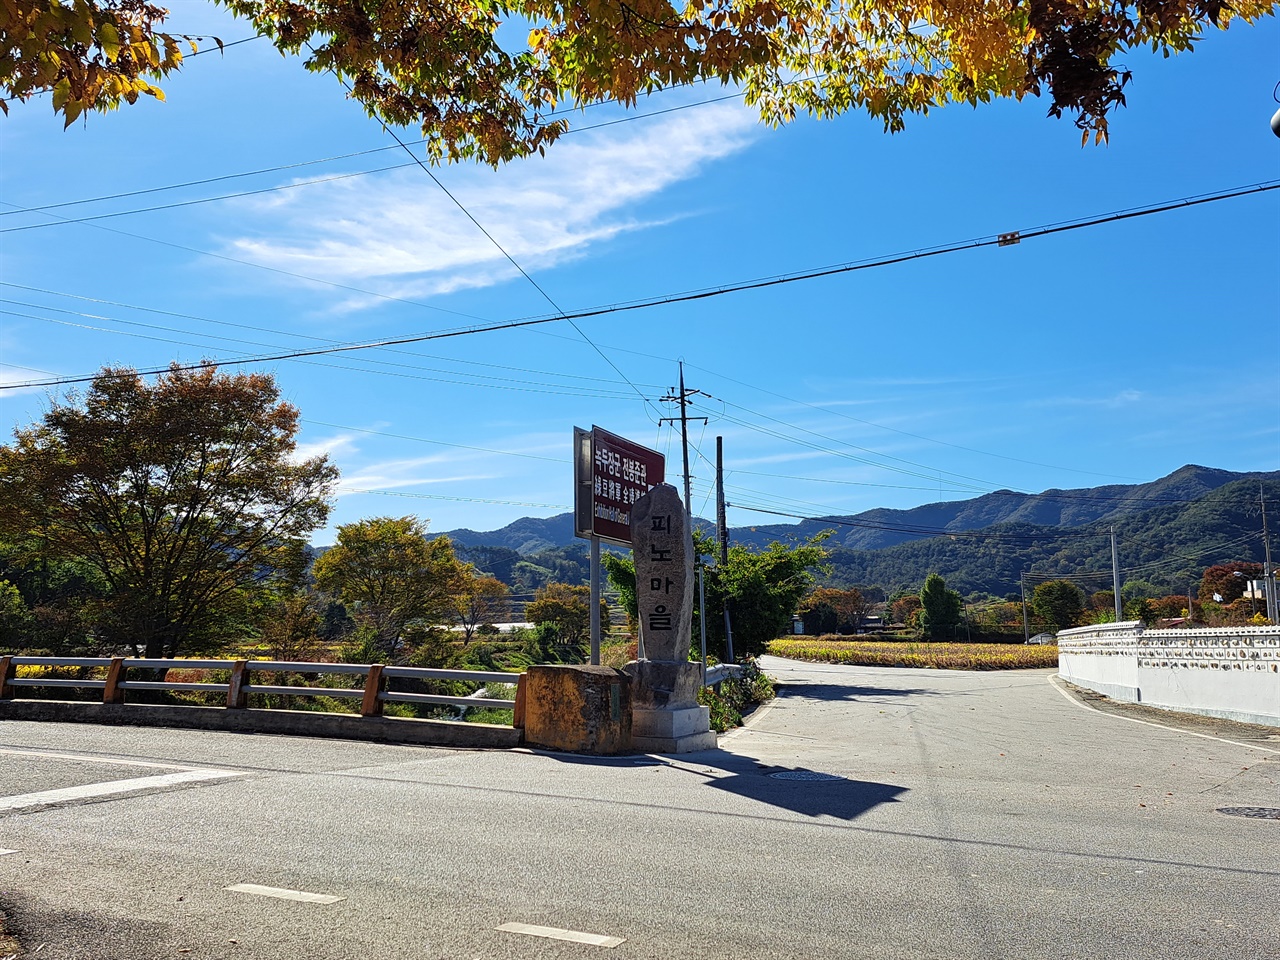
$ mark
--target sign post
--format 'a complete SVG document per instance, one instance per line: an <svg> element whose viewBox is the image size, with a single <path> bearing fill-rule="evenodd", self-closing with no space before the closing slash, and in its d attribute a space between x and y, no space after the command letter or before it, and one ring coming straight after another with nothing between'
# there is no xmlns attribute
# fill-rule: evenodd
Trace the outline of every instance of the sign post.
<svg viewBox="0 0 1280 960"><path fill-rule="evenodd" d="M600 541L631 547L631 520L634 504L654 486L664 481L665 459L662 454L593 425L590 431L574 427L574 501L575 535L591 541L591 611L591 664L599 665L602 628L599 611L601 586Z"/></svg>

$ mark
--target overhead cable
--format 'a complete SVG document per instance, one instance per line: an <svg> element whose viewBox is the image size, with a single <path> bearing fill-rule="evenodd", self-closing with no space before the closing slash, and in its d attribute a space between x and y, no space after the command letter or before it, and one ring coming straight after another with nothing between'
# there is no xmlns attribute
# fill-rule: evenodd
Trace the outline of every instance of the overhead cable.
<svg viewBox="0 0 1280 960"><path fill-rule="evenodd" d="M534 326L560 321L590 318L696 301L914 261L954 253L1007 244L1002 235L982 238L796 273L752 280L678 294L672 294L564 313L482 324L416 335L228 361L224 365L239 365L257 362L271 362L329 353L348 352ZM1280 188L1280 180L1266 182L1222 192L1191 197L1147 207L1081 219L1067 224L1016 231L1024 240L1270 191ZM95 375L73 377L0 385L0 389L16 389L90 382ZM145 371L150 374L167 372L169 367ZM197 364L179 369L196 369L206 364ZM376 296L368 291L356 291Z"/></svg>

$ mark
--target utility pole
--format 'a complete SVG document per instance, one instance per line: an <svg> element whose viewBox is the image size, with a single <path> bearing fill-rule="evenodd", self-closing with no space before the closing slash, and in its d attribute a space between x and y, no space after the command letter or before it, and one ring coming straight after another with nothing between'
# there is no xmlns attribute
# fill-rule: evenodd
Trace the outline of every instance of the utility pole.
<svg viewBox="0 0 1280 960"><path fill-rule="evenodd" d="M691 508L691 478L689 460L688 433L688 420L693 419L708 423L707 418L689 417L687 411L691 397L703 392L696 389L686 389L683 372L683 361L679 361L679 384L678 391L661 397L661 401L678 403L680 408L680 417L660 418L659 423L674 423L678 421L681 426L683 469L684 499L686 510L689 517L689 530L693 530L693 518Z"/></svg>
<svg viewBox="0 0 1280 960"><path fill-rule="evenodd" d="M1113 583L1115 614L1115 622L1119 624L1122 620L1122 608L1117 546L1114 524L1110 528L1110 534L1113 574Z"/></svg>
<svg viewBox="0 0 1280 960"><path fill-rule="evenodd" d="M658 423L679 421L681 426L683 473L684 503L687 517L688 541L688 548L693 555L697 571L699 597L698 616L702 639L703 678L706 670L705 633L703 569L693 545L693 535L694 521L691 505L691 477L689 460L688 427L689 418L687 411L690 402L689 398L702 392L695 389L686 389L683 372L683 360L679 364L679 382L678 393L662 396L661 401L679 403L680 413L678 418L661 418ZM704 424L708 422L706 418L694 418L702 420Z"/></svg>
<svg viewBox="0 0 1280 960"><path fill-rule="evenodd" d="M719 552L719 564L722 574L727 566L728 546L728 534L726 508L724 492L723 447L723 437L716 436L716 483L717 537ZM727 662L734 662L733 644L731 618L728 600L726 596L723 610L726 639L726 648Z"/></svg>
<svg viewBox="0 0 1280 960"><path fill-rule="evenodd" d="M726 508L724 493L723 470L723 436L716 436L716 507L717 541L720 565L724 566L727 562L728 536Z"/></svg>
<svg viewBox="0 0 1280 960"><path fill-rule="evenodd" d="M1261 481L1259 496L1262 515L1264 550L1264 576L1266 609L1268 618L1273 624L1280 623L1280 598L1276 598L1276 581L1274 568L1272 567L1269 536L1265 506L1265 497Z"/></svg>
<svg viewBox="0 0 1280 960"><path fill-rule="evenodd" d="M1022 601L1022 607L1024 626L1024 642L1029 641L1029 626L1025 588L1025 573L1020 575L1020 585Z"/></svg>

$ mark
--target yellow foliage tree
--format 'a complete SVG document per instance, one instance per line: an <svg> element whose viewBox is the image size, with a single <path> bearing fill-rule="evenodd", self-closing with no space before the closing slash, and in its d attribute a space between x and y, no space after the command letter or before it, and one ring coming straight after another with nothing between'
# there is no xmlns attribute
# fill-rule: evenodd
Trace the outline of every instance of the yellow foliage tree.
<svg viewBox="0 0 1280 960"><path fill-rule="evenodd" d="M684 0L381 0L211 0L247 20L283 53L303 55L308 70L336 73L372 116L392 124L421 126L433 160L475 157L494 164L542 150L568 128L555 108L614 99L631 106L642 93L705 79L740 85L765 122L777 125L803 112L826 118L859 108L882 120L888 132L903 128L904 117L952 102L977 103L1048 93L1050 115L1074 114L1083 139L1106 140L1109 112L1122 103L1129 73L1113 62L1127 51L1146 46L1167 54L1191 50L1205 30L1274 14L1275 0L1017 0ZM181 44L195 39L159 32L168 11L139 0L0 0L0 87L10 100L53 91L53 107L69 124L89 110L107 110L145 95L164 98L155 82L182 64ZM508 50L496 36L505 20L528 26L527 46Z"/></svg>

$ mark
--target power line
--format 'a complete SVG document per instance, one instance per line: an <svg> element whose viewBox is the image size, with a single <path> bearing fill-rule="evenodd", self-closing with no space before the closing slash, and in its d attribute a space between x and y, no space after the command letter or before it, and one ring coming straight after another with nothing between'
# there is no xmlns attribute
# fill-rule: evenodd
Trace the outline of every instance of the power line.
<svg viewBox="0 0 1280 960"><path fill-rule="evenodd" d="M740 282L685 293L666 295L548 316L538 316L417 335L246 359L223 361L223 365L239 365L257 362L271 362L299 357L372 349L545 324L563 320L576 320L715 298L722 296L877 268L997 245L1007 245L1005 234L796 273ZM1026 239L1115 222L1273 190L1280 188L1280 181L1269 181L1247 187L1182 199L1148 207L1077 220L1065 225L1035 228L1015 233ZM96 377L90 375L2 385L0 389L18 389L90 382ZM147 375L167 372L171 368L166 367L142 372ZM179 366L179 369L195 369L206 364ZM364 291L356 291L388 299L400 299Z"/></svg>
<svg viewBox="0 0 1280 960"><path fill-rule="evenodd" d="M95 197L0 211L0 217L4 217L139 196L272 173L355 158L428 143L426 138L401 142L397 136L397 144L323 158L302 161L242 172ZM566 130L562 136L589 131L741 98L745 95L740 93L685 104ZM239 197L325 182L344 177L316 178L299 184L279 185L263 189L148 208L129 210L103 215L107 217L122 216L186 205ZM347 174L346 178L365 176L414 165L407 163ZM87 217L60 221L64 223L79 223L99 218ZM579 112L575 109L548 114L548 118ZM583 109L615 102L611 100L583 105ZM34 227L53 226L60 224L41 224Z"/></svg>
<svg viewBox="0 0 1280 960"><path fill-rule="evenodd" d="M101 220L180 208L225 200L252 196L349 179L414 166L411 163L389 165L371 170L340 174L287 184L280 184L259 189L175 202L130 210L117 211L74 218L60 218L54 221L30 224L0 229L0 234L28 231L81 223L88 223ZM8 215L19 211L9 211L1 215Z"/></svg>
<svg viewBox="0 0 1280 960"><path fill-rule="evenodd" d="M442 377L413 377L419 379L496 389L548 393L569 396L596 397L604 399L624 399L628 394L582 385L514 378L508 373L500 376L442 369L359 356L358 362L384 368L399 368L446 375ZM204 350L208 345L188 341L112 329L16 311L0 309L1 314L114 335L145 339ZM147 329L184 334L189 331L134 321L87 314L56 307L26 304L37 309L52 310L77 316ZM594 383L615 385L613 381L482 363L477 361L448 361L503 370L537 373L547 376L590 381ZM322 363L313 360L300 360L296 362L388 376L410 376L393 370ZM193 335L249 346L269 346L260 342L208 334ZM387 351L410 356L423 356L411 351ZM0 298L0 304L16 302ZM248 351L235 351L243 355Z"/></svg>
<svg viewBox="0 0 1280 960"><path fill-rule="evenodd" d="M467 319L478 320L483 319L474 316L428 303L369 290L338 282L310 276L205 250L97 224L89 223L90 228L227 262L330 287L390 302L397 302ZM13 207L17 205L0 200L0 205ZM65 219L46 212L44 216Z"/></svg>
<svg viewBox="0 0 1280 960"><path fill-rule="evenodd" d="M416 499L427 499L474 503L568 510L573 507L565 505L466 497L413 493L372 489L361 489L347 488L338 490L338 495L349 494L372 494L386 496Z"/></svg>
<svg viewBox="0 0 1280 960"><path fill-rule="evenodd" d="M189 319L204 323L326 344L341 344L345 342L304 333L210 318L193 314L171 311L50 290L0 280L0 285L48 295L182 319ZM387 349L390 353L463 365L599 384L611 384L615 382L606 378L539 370L530 368L449 357L409 350ZM85 318L132 325L151 326L128 320L54 306L0 298L0 303L9 303L42 310L51 310ZM213 336L184 329L156 325L153 329L203 336ZM244 339L215 337L237 343L253 343ZM658 384L643 384L655 390L662 389ZM364 361L376 364L380 361Z"/></svg>
<svg viewBox="0 0 1280 960"><path fill-rule="evenodd" d="M7 211L0 211L0 218L75 206L128 198L251 177L356 158L397 149L395 146L383 146L350 153L280 165L248 171L106 195L27 207L22 207Z"/></svg>
<svg viewBox="0 0 1280 960"><path fill-rule="evenodd" d="M391 126L383 126L386 131L427 175L444 194L473 224L559 315L559 319L566 319L579 334L636 393L645 405L652 406L651 402L643 393L621 370L585 333L547 292L514 258L444 184L427 165L414 154ZM349 82L339 74L334 74L350 92L355 93Z"/></svg>
<svg viewBox="0 0 1280 960"><path fill-rule="evenodd" d="M810 516L734 502L726 505L733 507L770 515L780 516L823 524L828 524L901 533L922 537L942 537L954 539L989 539L1020 542L1031 542L1056 539L1088 539L1103 536L1100 532L1084 532L1060 531L1024 534L985 532L981 530L957 531L919 526L892 524L828 516Z"/></svg>

